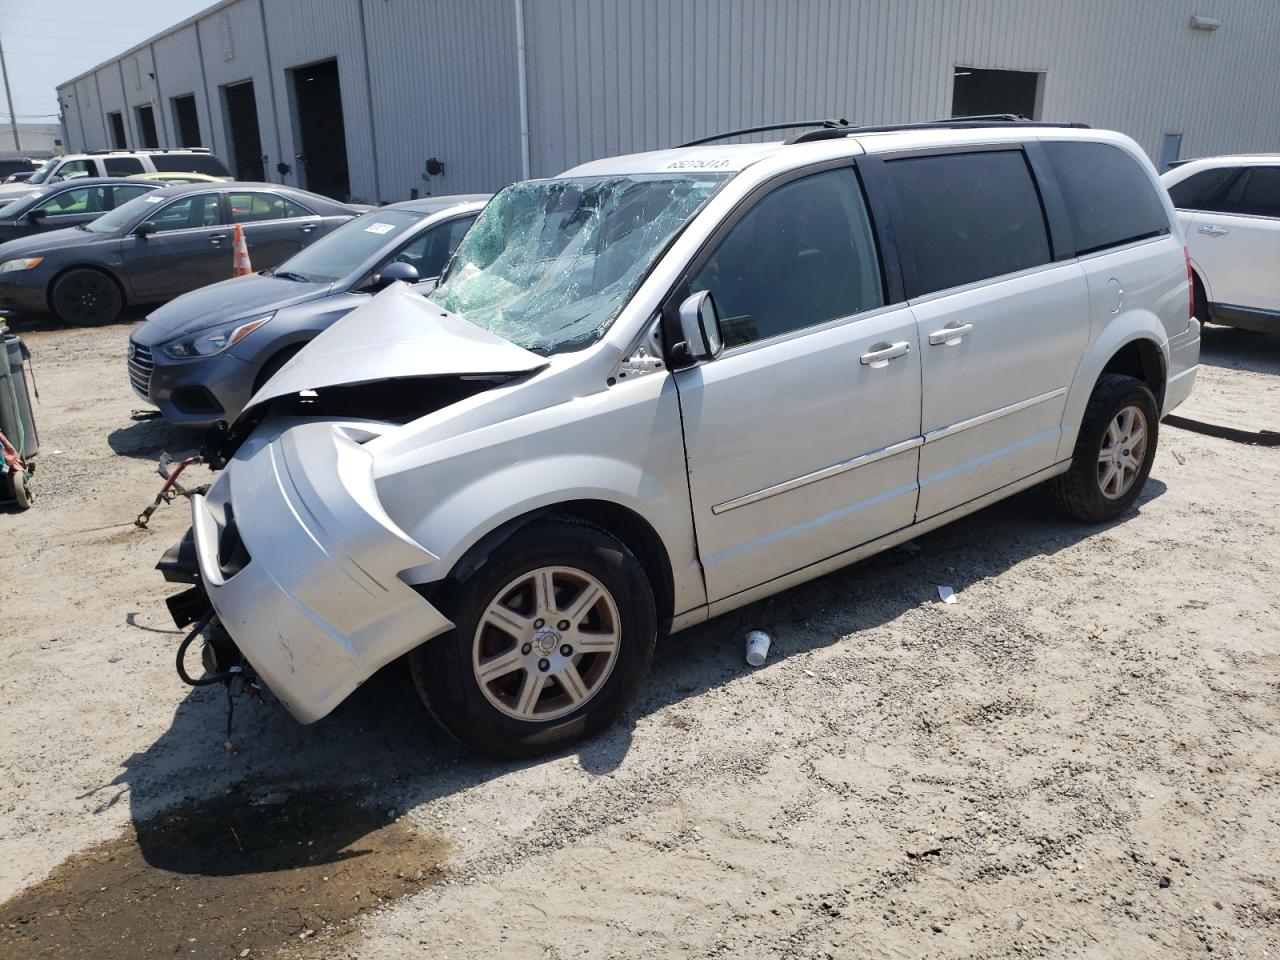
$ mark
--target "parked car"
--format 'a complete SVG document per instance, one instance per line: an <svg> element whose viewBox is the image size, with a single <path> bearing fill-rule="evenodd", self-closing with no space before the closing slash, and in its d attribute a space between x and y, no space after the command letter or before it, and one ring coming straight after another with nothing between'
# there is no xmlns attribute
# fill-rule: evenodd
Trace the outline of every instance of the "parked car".
<svg viewBox="0 0 1280 960"><path fill-rule="evenodd" d="M1135 505L1151 469L1160 419L1189 396L1197 373L1200 328L1191 314L1186 251L1170 202L1141 148L1118 133L1036 123L949 121L888 130L822 129L779 143L694 147L592 161L554 178L510 185L488 204L427 299L397 283L323 332L264 386L234 425L210 438L210 463L227 465L204 496L192 497L194 534L161 561L167 576L200 583L172 605L183 623L211 602L208 656L216 675L245 660L301 722L320 719L377 669L408 653L419 692L443 727L470 746L510 755L538 754L599 730L623 711L640 686L659 638L898 544L1033 485L1048 483L1061 507L1083 522L1111 522Z"/></svg>
<svg viewBox="0 0 1280 960"><path fill-rule="evenodd" d="M161 183L119 178L82 178L72 181L30 187L28 194L17 198L0 208L0 243L32 234L77 226L89 222L130 200L161 187Z"/></svg>
<svg viewBox="0 0 1280 960"><path fill-rule="evenodd" d="M1212 157L1191 161L1165 173L1161 179L1171 196L1186 236L1194 274L1197 317L1201 320L1263 332L1280 332L1280 154Z"/></svg>
<svg viewBox="0 0 1280 960"><path fill-rule="evenodd" d="M175 185L150 191L79 227L39 234L0 244L0 310L10 312L52 312L65 323L98 324L114 321L127 304L158 303L232 275L231 226L242 224L250 256L256 269L274 267L356 213L341 203L291 187L262 183L222 183L215 185Z"/></svg>
<svg viewBox="0 0 1280 960"><path fill-rule="evenodd" d="M0 181L9 182L11 178L17 177L25 179L30 177L39 167L40 163L25 157L15 158L0 158Z"/></svg>
<svg viewBox="0 0 1280 960"><path fill-rule="evenodd" d="M489 197L473 195L422 199L386 206L342 225L272 270L224 281L182 295L151 313L129 338L128 371L133 389L173 423L198 426L235 418L254 393L315 336L393 281L420 283L428 289Z"/></svg>
<svg viewBox="0 0 1280 960"><path fill-rule="evenodd" d="M27 183L43 184L84 177L128 177L144 173L167 172L194 172L227 179L231 176L223 163L206 148L176 148L172 149L118 150L103 150L80 154L70 154L49 161L31 176ZM24 184L0 184L0 204L24 193Z"/></svg>

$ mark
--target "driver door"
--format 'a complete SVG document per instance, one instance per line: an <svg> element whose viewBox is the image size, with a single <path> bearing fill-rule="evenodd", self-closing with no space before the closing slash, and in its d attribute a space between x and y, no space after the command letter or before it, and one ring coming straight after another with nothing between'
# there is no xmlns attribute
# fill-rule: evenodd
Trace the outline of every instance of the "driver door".
<svg viewBox="0 0 1280 960"><path fill-rule="evenodd" d="M921 414L920 357L914 316L905 304L888 304L873 229L854 168L845 165L793 178L765 194L719 238L675 299L709 289L721 317L726 349L718 358L675 373L684 427L693 515L709 601L714 602L840 553L912 523L916 506Z"/></svg>

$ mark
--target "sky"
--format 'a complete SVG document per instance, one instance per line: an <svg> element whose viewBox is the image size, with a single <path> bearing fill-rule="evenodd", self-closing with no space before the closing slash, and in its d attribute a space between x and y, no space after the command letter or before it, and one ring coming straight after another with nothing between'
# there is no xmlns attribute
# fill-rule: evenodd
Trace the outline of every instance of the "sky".
<svg viewBox="0 0 1280 960"><path fill-rule="evenodd" d="M65 0L47 5L29 0L0 0L0 34L13 93L14 111L22 122L56 122L58 111L56 86L213 4L214 0L110 0ZM0 98L0 122L9 122L8 105Z"/></svg>

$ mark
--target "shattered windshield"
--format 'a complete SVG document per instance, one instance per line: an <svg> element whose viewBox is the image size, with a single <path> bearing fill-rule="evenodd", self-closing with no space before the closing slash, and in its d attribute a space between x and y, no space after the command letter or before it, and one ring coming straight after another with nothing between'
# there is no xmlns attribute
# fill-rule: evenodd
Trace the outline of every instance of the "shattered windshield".
<svg viewBox="0 0 1280 960"><path fill-rule="evenodd" d="M729 178L727 174L688 173L597 177L524 182L507 187L488 204L459 247L431 299L470 322L534 352L545 354L584 347L599 338L614 320L655 259L678 232Z"/></svg>

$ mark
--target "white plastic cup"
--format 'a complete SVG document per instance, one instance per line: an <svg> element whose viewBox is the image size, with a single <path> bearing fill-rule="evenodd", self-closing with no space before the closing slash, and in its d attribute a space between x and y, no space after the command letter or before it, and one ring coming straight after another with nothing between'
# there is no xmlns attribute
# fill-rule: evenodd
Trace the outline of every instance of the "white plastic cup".
<svg viewBox="0 0 1280 960"><path fill-rule="evenodd" d="M771 637L762 630L752 630L746 636L746 662L753 667L758 667L764 664L767 658L771 643Z"/></svg>

